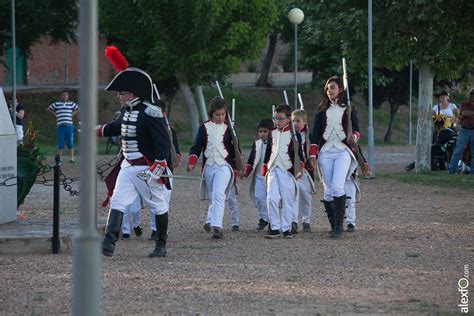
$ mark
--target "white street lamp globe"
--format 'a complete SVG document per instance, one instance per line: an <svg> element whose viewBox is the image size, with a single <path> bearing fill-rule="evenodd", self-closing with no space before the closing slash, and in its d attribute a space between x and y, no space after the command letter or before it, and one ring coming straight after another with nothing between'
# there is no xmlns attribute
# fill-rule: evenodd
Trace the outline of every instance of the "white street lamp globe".
<svg viewBox="0 0 474 316"><path fill-rule="evenodd" d="M288 14L288 18L291 23L296 25L301 23L302 22L304 18L304 14L302 10L298 8L293 8Z"/></svg>

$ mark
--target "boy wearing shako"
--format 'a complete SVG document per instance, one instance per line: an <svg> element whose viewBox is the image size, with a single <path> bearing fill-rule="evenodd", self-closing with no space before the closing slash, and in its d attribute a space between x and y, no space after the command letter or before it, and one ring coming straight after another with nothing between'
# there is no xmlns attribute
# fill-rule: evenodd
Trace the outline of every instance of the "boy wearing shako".
<svg viewBox="0 0 474 316"><path fill-rule="evenodd" d="M215 96L209 103L209 120L201 124L192 146L190 150L187 165L187 171L194 169L201 153L203 153L203 177L200 188L200 199L209 199L208 219L213 232L212 238L217 239L222 239L222 231L225 202L233 185L237 174L235 160L235 151L230 130L228 126L227 116L227 105L224 99Z"/></svg>
<svg viewBox="0 0 474 316"><path fill-rule="evenodd" d="M291 107L285 104L281 104L275 109L274 119L276 126L271 132L268 141L261 174L266 177L267 191L267 205L269 216L269 222L270 226L266 238L273 239L281 237L280 229L284 238L292 238L291 227L291 222L294 210L297 206L297 201L298 189L296 179L302 173L295 173L295 166L298 158L303 161L301 146L301 135L293 130L291 125ZM280 201L282 206L281 217L279 210ZM300 170L303 166L299 165L296 170ZM292 142L298 142L296 147ZM296 154L294 148L298 151Z"/></svg>
<svg viewBox="0 0 474 316"><path fill-rule="evenodd" d="M131 100L127 102L127 107L123 109L120 118L110 123L98 127L98 136L108 137L122 135L122 154L119 158L119 170L110 202L110 207L105 235L102 245L102 254L112 257L119 234L125 208L140 196L154 214L158 233L155 249L147 256L152 257L164 257L166 253L166 247L168 227L168 206L165 192L171 188L171 183L160 175L171 174L171 163L166 160L170 157L170 148L171 144L161 109L154 104L153 85L151 77L145 72L137 68L127 68L116 75L106 89L110 91L118 91L119 95L131 95Z"/></svg>
<svg viewBox="0 0 474 316"><path fill-rule="evenodd" d="M307 149L309 146L309 133L307 127L307 115L305 111L301 109L299 109L292 112L292 120L296 130L300 133L302 140L302 149L304 157L305 168L302 169L302 176L297 180L299 191L298 205L295 209L294 216L292 220L292 233L297 233L297 229L298 217L301 215L303 227L303 232L311 232L311 226L310 226L312 211L312 195L315 194L315 186L313 180L313 170L308 162L308 153Z"/></svg>
<svg viewBox="0 0 474 316"><path fill-rule="evenodd" d="M252 178L249 193L251 199L257 207L259 220L257 226L257 231L263 231L268 224L268 209L267 209L265 180L261 173L262 167L267 146L267 142L270 132L274 127L273 121L269 119L262 119L258 125L258 139L254 141L246 166L244 177L252 176Z"/></svg>

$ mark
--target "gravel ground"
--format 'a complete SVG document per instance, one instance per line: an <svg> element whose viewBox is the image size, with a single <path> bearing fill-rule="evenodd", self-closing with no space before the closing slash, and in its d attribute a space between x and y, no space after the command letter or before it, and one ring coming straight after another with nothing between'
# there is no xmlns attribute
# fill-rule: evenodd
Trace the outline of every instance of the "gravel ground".
<svg viewBox="0 0 474 316"><path fill-rule="evenodd" d="M229 212L226 210L224 239L216 242L202 229L207 203L197 201L197 183L189 180L177 180L173 194L170 215L170 233L167 257L150 259L145 256L153 247L153 243L145 239L150 234L147 211L142 215L143 237L119 242L113 258L102 258L102 311L103 315L200 314L308 314L441 314L458 312L461 296L457 285L465 270L465 265L472 264L474 256L473 237L474 217L472 211L473 191L415 185L381 179L361 180L363 199L357 206L358 225L355 234L346 233L339 241L325 237L328 226L321 204L322 186L318 183L318 192L313 201L313 233L300 233L291 240L266 240L263 234L255 231L257 221L256 212L248 197L249 181L241 181L239 200L241 232L230 231ZM14 255L1 257L0 315L54 315L71 313L72 291L72 255ZM414 158L414 147L393 146L376 148L376 172L403 171L403 166ZM51 188L36 184L22 209L29 218L51 218ZM63 218L77 218L78 199L62 191ZM65 164L62 169L67 176L76 174L79 167ZM103 198L104 184L98 183L98 200ZM105 217L105 211L99 210L98 217ZM109 157L101 157L106 162Z"/></svg>

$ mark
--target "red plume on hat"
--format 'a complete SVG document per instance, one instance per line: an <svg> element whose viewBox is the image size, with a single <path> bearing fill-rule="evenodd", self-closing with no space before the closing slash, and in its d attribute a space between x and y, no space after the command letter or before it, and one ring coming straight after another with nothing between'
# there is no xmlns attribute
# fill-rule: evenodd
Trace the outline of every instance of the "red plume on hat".
<svg viewBox="0 0 474 316"><path fill-rule="evenodd" d="M107 58L111 63L117 72L119 72L124 70L128 68L128 62L118 49L117 47L113 46L107 46L105 49L105 55Z"/></svg>

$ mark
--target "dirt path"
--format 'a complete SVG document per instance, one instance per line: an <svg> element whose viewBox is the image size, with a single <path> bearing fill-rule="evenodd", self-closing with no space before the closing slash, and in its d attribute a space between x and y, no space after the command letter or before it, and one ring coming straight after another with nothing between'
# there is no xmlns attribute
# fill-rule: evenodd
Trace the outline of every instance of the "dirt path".
<svg viewBox="0 0 474 316"><path fill-rule="evenodd" d="M256 233L256 211L248 199L248 180L241 183L239 201L241 224L241 231L231 233L228 210L225 219L224 240L215 241L202 229L207 203L196 201L197 191L196 182L183 180L176 184L172 202L168 256L162 259L149 259L145 256L153 247L153 243L146 240L149 234L148 214L143 214L144 237L119 242L114 257L102 260L102 311L104 315L183 314L321 314L358 313L425 314L458 312L461 296L457 285L464 272L464 265L473 266L474 250L472 241L474 222L472 209L473 191L458 191L448 188L411 185L378 178L374 180L362 180L363 199L357 206L357 231L338 240L330 240L325 236L328 225L321 205L322 185L313 201L313 233L301 233L291 240L265 240L262 233ZM2 280L0 287L0 314L70 314L72 295L72 255L22 255L0 257ZM406 147L384 147L376 151L376 172L403 170L403 166L413 158L414 149ZM49 188L35 186L23 209L28 216L50 217L51 200ZM66 192L62 198L65 211L64 217L76 217L78 197L69 197ZM65 173L72 172L78 167L65 166ZM101 182L98 191L101 199L104 190Z"/></svg>

